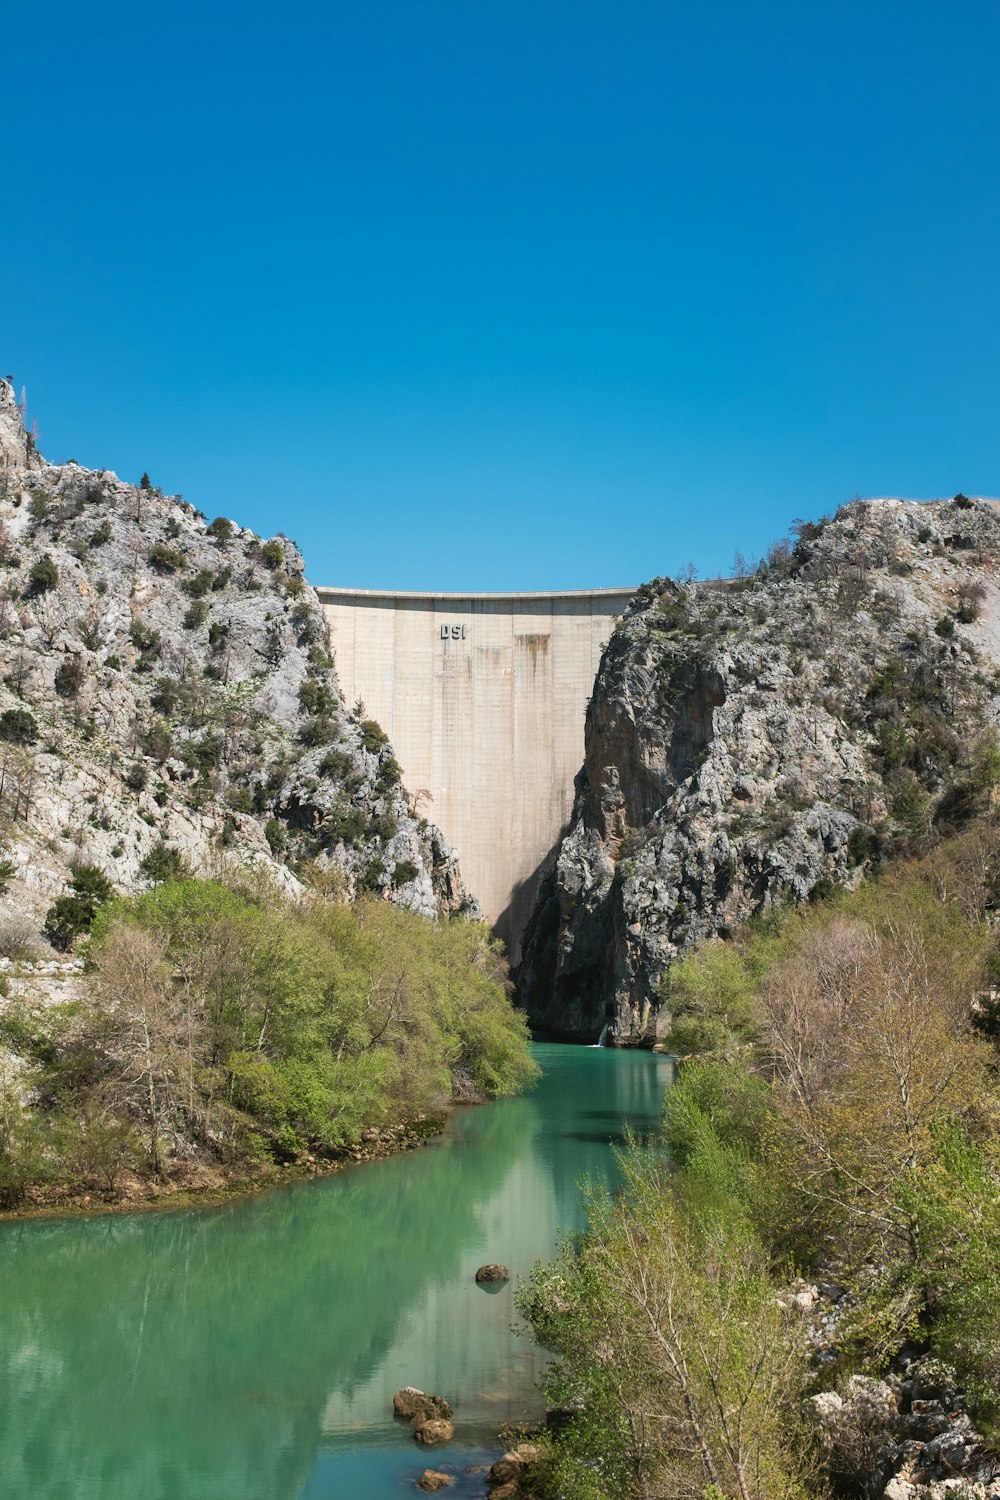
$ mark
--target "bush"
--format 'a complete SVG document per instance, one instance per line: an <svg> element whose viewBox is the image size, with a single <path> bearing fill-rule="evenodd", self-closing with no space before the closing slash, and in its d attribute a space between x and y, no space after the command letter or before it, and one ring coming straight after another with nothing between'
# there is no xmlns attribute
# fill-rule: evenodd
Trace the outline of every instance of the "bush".
<svg viewBox="0 0 1000 1500"><path fill-rule="evenodd" d="M206 527L206 534L216 540L223 542L230 540L234 533L234 524L229 520L221 516L216 518Z"/></svg>
<svg viewBox="0 0 1000 1500"><path fill-rule="evenodd" d="M28 593L32 596L39 596L56 588L59 581L59 569L49 554L45 554L34 563L28 574Z"/></svg>
<svg viewBox="0 0 1000 1500"><path fill-rule="evenodd" d="M112 539L112 528L109 520L105 519L101 523L91 534L89 541L91 548L100 547Z"/></svg>
<svg viewBox="0 0 1000 1500"><path fill-rule="evenodd" d="M193 630L204 624L208 617L209 613L208 605L204 600L199 598L190 605L183 618L183 627L188 630Z"/></svg>
<svg viewBox="0 0 1000 1500"><path fill-rule="evenodd" d="M27 916L19 912L5 912L0 915L0 955L13 961L29 962L35 959L38 933L34 925Z"/></svg>
<svg viewBox="0 0 1000 1500"><path fill-rule="evenodd" d="M377 722L371 719L364 719L360 725L362 741L365 750L371 753L378 753L389 741L389 737Z"/></svg>
<svg viewBox="0 0 1000 1500"><path fill-rule="evenodd" d="M955 621L953 617L948 614L939 618L934 627L936 635L946 639L953 637L955 633Z"/></svg>
<svg viewBox="0 0 1000 1500"><path fill-rule="evenodd" d="M163 573L172 573L185 566L186 560L183 553L162 543L158 543L153 546L148 554L149 564L157 571Z"/></svg>
<svg viewBox="0 0 1000 1500"><path fill-rule="evenodd" d="M73 698L77 696L84 683L86 674L82 660L76 655L67 655L62 662L55 673L54 684L57 694L64 697Z"/></svg>
<svg viewBox="0 0 1000 1500"><path fill-rule="evenodd" d="M141 859L139 867L140 871L153 885L168 881L190 878L190 870L179 851L171 847L162 839Z"/></svg>
<svg viewBox="0 0 1000 1500"><path fill-rule="evenodd" d="M331 737L331 726L329 720L323 716L309 719L300 729L297 737L300 743L307 748L314 748L327 742Z"/></svg>
<svg viewBox="0 0 1000 1500"><path fill-rule="evenodd" d="M35 742L38 735L38 728L35 718L29 711L22 709L10 709L0 714L0 739L13 743L27 745Z"/></svg>
<svg viewBox="0 0 1000 1500"><path fill-rule="evenodd" d="M300 704L303 710L311 715L327 717L333 713L337 706L337 698L330 686L317 677L309 676L301 683L298 694Z"/></svg>
<svg viewBox="0 0 1000 1500"><path fill-rule="evenodd" d="M202 569L194 574L192 578L186 581L184 585L185 590L193 599L200 599L212 591L215 575L211 570Z"/></svg>
<svg viewBox="0 0 1000 1500"><path fill-rule="evenodd" d="M317 769L321 776L337 780L342 780L352 768L353 762L351 757L347 752L338 750L331 750L320 761Z"/></svg>
<svg viewBox="0 0 1000 1500"><path fill-rule="evenodd" d="M271 539L260 546L259 555L260 559L269 570L274 571L283 566L285 559L284 547L277 539Z"/></svg>
<svg viewBox="0 0 1000 1500"><path fill-rule="evenodd" d="M393 873L393 881L397 886L406 884L417 878L419 871L417 864L410 860L396 861Z"/></svg>
<svg viewBox="0 0 1000 1500"><path fill-rule="evenodd" d="M126 787L133 792L138 793L145 789L148 779L147 767L140 761L135 761L127 769L123 778Z"/></svg>
<svg viewBox="0 0 1000 1500"><path fill-rule="evenodd" d="M264 834L272 853L277 854L283 850L287 841L287 831L284 824L275 818L270 818L265 825Z"/></svg>

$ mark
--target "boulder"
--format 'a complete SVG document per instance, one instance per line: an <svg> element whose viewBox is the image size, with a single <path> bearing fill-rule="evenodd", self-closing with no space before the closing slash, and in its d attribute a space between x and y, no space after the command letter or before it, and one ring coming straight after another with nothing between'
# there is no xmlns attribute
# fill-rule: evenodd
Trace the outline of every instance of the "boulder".
<svg viewBox="0 0 1000 1500"><path fill-rule="evenodd" d="M393 1413L395 1417L410 1420L424 1409L424 1404L428 1399L424 1392L414 1387L404 1387L395 1393L393 1400Z"/></svg>
<svg viewBox="0 0 1000 1500"><path fill-rule="evenodd" d="M494 1500L498 1491L512 1481L517 1481L520 1477L526 1461L519 1450L508 1450L490 1467L486 1482Z"/></svg>
<svg viewBox="0 0 1000 1500"><path fill-rule="evenodd" d="M450 1442L455 1437L455 1427L451 1421L441 1418L429 1418L422 1421L414 1421L414 1437L416 1441L426 1446Z"/></svg>
<svg viewBox="0 0 1000 1500"><path fill-rule="evenodd" d="M393 1411L395 1417L417 1423L433 1418L450 1419L453 1414L451 1405L446 1399L438 1395L429 1395L415 1387L406 1387L397 1392L393 1399Z"/></svg>
<svg viewBox="0 0 1000 1500"><path fill-rule="evenodd" d="M508 1267L500 1263L490 1263L479 1267L475 1274L475 1279L478 1284L501 1284L507 1282L510 1278L510 1273Z"/></svg>
<svg viewBox="0 0 1000 1500"><path fill-rule="evenodd" d="M426 1469L417 1482L417 1489L426 1492L434 1492L450 1486L455 1483L454 1477L443 1472L430 1469Z"/></svg>

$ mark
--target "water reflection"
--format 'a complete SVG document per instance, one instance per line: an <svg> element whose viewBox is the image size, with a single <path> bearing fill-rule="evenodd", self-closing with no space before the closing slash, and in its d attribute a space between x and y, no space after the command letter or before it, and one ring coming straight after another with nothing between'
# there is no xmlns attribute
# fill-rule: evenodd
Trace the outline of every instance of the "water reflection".
<svg viewBox="0 0 1000 1500"><path fill-rule="evenodd" d="M512 1336L512 1286L487 1299L473 1281L475 1268L485 1260L503 1260L517 1276L551 1253L558 1236L581 1226L580 1178L611 1181L615 1171L608 1137L621 1138L626 1119L644 1130L657 1116L664 1066L649 1056L545 1045L537 1050L546 1075L532 1096L458 1114L446 1139L429 1149L214 1211L4 1226L0 1237L0 1494L18 1500L275 1500L279 1497L360 1494L371 1500L398 1493L397 1476L415 1457L391 1422L391 1392L407 1382L444 1391L454 1402L463 1438L484 1438L503 1420L533 1409L536 1366L531 1345Z"/></svg>

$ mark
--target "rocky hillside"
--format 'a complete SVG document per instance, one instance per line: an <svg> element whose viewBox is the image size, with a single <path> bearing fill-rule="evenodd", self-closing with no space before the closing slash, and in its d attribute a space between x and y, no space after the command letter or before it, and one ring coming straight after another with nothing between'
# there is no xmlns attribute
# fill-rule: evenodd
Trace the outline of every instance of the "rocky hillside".
<svg viewBox="0 0 1000 1500"><path fill-rule="evenodd" d="M319 602L304 578L302 556L283 536L266 541L222 517L209 523L194 507L151 486L126 484L112 473L44 462L25 428L10 382L0 382L0 873L6 892L0 905L0 955L37 947L45 913L79 863L97 866L121 891L134 890L179 863L202 875L231 863L260 866L291 889L300 878L348 896L367 889L427 916L467 906L454 854L438 830L411 812L392 750L380 728L343 704Z"/></svg>
<svg viewBox="0 0 1000 1500"><path fill-rule="evenodd" d="M580 774L574 816L527 932L518 990L533 1023L572 1038L632 1045L651 1044L667 1027L666 978L673 960L696 940L727 934L770 903L805 900L834 883L850 883L886 854L927 847L981 806L1000 764L993 735L1000 688L1000 511L990 502L957 497L948 503L852 502L831 521L796 524L796 544L773 547L767 563L744 579L682 586L661 578L638 592L605 652L588 713L585 766Z"/></svg>

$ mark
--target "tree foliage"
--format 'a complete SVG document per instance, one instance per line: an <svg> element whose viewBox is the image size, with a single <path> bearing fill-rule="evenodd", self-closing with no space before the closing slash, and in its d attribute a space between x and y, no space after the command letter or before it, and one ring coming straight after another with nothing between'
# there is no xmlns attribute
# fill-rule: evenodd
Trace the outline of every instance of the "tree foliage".
<svg viewBox="0 0 1000 1500"><path fill-rule="evenodd" d="M395 1126L457 1099L510 1094L530 1084L535 1073L523 1020L510 1004L505 960L484 926L463 921L431 923L378 900L348 908L319 898L292 908L267 886L239 891L206 879L171 879L170 851L155 851L146 873L159 882L139 896L114 900L100 872L82 865L74 872L71 892L50 911L49 935L64 944L90 927L88 1001L60 1026L60 1007L49 1008L47 1046L34 1052L34 1089L74 1127L48 1154L68 1169L85 1155L102 1158L105 1177L138 1150L148 1171L157 1175L198 1154L229 1163L330 1152L357 1141L372 1126Z"/></svg>

